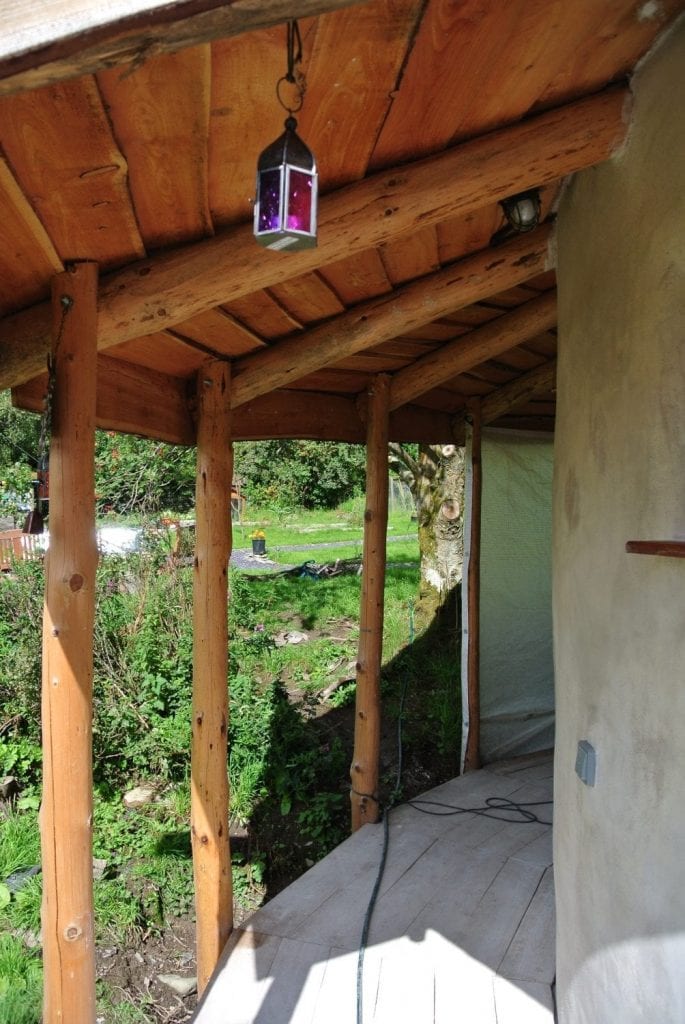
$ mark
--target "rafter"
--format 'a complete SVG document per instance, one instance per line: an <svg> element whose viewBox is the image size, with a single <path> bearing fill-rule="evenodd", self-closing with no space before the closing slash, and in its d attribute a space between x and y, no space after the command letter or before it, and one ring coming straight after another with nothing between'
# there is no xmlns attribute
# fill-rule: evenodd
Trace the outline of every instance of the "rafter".
<svg viewBox="0 0 685 1024"><path fill-rule="evenodd" d="M195 429L183 381L105 356L99 355L98 368L96 423L99 428L135 434L182 445L194 444ZM271 392L245 404L233 415L233 435L235 440L290 439L309 439L364 443L366 428L355 398L318 392L295 392L285 389ZM390 438L399 442L462 443L463 428L460 420L448 414L416 405L408 405L390 415ZM38 377L12 391L14 406L36 412L42 412L46 383L46 377Z"/></svg>
<svg viewBox="0 0 685 1024"><path fill-rule="evenodd" d="M556 290L550 290L518 307L512 311L451 341L399 371L392 378L390 401L390 409L395 409L417 398L431 389L487 360L512 348L554 326L557 314Z"/></svg>
<svg viewBox="0 0 685 1024"><path fill-rule="evenodd" d="M535 395L542 394L554 389L556 378L556 359L552 359L497 389L481 401L481 417L483 424L492 423L524 404Z"/></svg>
<svg viewBox="0 0 685 1024"><path fill-rule="evenodd" d="M612 89L463 144L435 157L373 175L321 199L319 248L297 253L266 253L254 244L250 225L242 225L211 238L132 265L103 278L99 299L98 344L101 349L177 324L205 310L352 255L424 226L468 213L523 188L540 185L606 159L625 136L624 105L629 93L624 89ZM0 329L0 387L10 387L42 372L49 345L49 309L38 305L6 319Z"/></svg>
<svg viewBox="0 0 685 1024"><path fill-rule="evenodd" d="M257 396L292 383L306 375L362 350L382 343L466 306L512 287L549 268L548 246L551 230L549 226L543 226L533 233L517 237L496 250L486 250L466 258L382 297L362 303L328 322L280 342L269 349L242 357L235 365L231 402L234 408ZM408 367L405 373L410 376L413 367ZM405 402L393 402L393 408ZM461 347L464 341L460 338L457 344Z"/></svg>

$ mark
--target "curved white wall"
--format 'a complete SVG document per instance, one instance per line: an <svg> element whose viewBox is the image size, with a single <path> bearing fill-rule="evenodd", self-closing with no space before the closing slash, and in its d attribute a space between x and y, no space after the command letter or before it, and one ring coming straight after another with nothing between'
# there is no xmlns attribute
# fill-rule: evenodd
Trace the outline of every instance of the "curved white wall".
<svg viewBox="0 0 685 1024"><path fill-rule="evenodd" d="M553 586L557 720L555 865L558 919L558 996L560 1024L674 1024L685 1021L685 560L624 553L626 540L685 537L685 25L681 24L637 72L629 143L612 161L576 176L560 208L558 247L560 341L554 495ZM574 774L577 741L589 740L598 752L596 787L585 787Z"/></svg>

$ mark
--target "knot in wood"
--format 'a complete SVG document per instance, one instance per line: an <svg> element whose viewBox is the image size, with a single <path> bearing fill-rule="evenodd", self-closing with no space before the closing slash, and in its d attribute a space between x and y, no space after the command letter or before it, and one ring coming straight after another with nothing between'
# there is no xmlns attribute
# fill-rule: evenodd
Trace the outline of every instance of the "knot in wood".
<svg viewBox="0 0 685 1024"><path fill-rule="evenodd" d="M70 924L64 931L64 937L67 941L72 942L76 940L81 937L82 933L82 929L78 925L74 924Z"/></svg>
<svg viewBox="0 0 685 1024"><path fill-rule="evenodd" d="M77 592L82 588L84 584L84 580L83 576L77 573L73 573L68 582L69 587L72 592Z"/></svg>

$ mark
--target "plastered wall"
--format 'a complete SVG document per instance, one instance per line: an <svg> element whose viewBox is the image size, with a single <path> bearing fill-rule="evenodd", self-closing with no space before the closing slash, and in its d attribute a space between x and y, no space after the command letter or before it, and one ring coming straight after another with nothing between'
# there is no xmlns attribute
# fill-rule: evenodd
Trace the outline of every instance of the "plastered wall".
<svg viewBox="0 0 685 1024"><path fill-rule="evenodd" d="M555 841L558 957L557 992L560 1024L681 1024L685 1021L685 559L625 554L627 539L685 538L685 23L681 23L640 68L634 80L635 97L628 145L608 163L576 176L559 210L558 247L560 349L553 513L553 601L557 715ZM588 739L598 751L595 788L584 786L574 773L577 742Z"/></svg>

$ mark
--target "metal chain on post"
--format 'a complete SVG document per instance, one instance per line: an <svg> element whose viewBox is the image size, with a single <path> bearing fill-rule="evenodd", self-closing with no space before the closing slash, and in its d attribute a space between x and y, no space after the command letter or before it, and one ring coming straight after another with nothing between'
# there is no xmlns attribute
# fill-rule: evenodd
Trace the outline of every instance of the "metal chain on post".
<svg viewBox="0 0 685 1024"><path fill-rule="evenodd" d="M46 498L48 490L49 452L52 424L53 399L56 381L56 367L55 356L60 346L67 317L74 301L68 296L63 295L61 299L62 313L58 332L53 351L49 354L47 362L48 378L43 410L41 418L37 457L37 478L34 482L34 508L28 515L23 529L23 533L39 534L43 532L44 526L40 506L41 498Z"/></svg>

